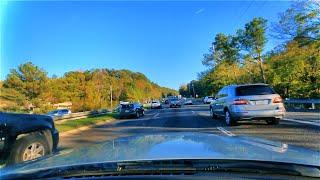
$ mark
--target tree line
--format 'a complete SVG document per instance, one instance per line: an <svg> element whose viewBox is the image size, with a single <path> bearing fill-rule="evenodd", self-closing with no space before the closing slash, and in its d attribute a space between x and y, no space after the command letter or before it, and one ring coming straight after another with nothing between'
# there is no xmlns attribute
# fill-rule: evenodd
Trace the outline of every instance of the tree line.
<svg viewBox="0 0 320 180"><path fill-rule="evenodd" d="M53 109L53 104L65 102L72 102L72 111L74 112L100 109L114 107L121 101L139 101L141 102L152 99L158 99L170 95L177 95L176 91L168 88L162 87L150 81L144 74L127 70L100 69L96 69L84 71L71 71L66 73L61 77L52 76L50 79L44 70L30 62L22 64L16 69L12 69L5 80L0 85L1 90L0 97L2 111L27 111L31 105L35 108L35 112L40 113L44 113Z"/></svg>
<svg viewBox="0 0 320 180"><path fill-rule="evenodd" d="M185 85L180 86L179 93L185 96L193 96L194 93L201 97L215 94L224 86L231 84L260 83L267 83L274 87L277 92L284 97L307 98L320 98L320 86L319 82L320 78L320 2L309 0L307 1L297 1L292 3L291 7L284 12L279 14L278 21L268 26L267 20L260 17L254 18L250 22L246 23L242 29L238 29L235 34L228 34L220 33L215 36L208 53L204 54L202 62L208 69L198 74L198 79L192 81ZM270 51L266 52L266 44L269 39L282 42ZM266 34L269 27L271 30L271 34Z"/></svg>

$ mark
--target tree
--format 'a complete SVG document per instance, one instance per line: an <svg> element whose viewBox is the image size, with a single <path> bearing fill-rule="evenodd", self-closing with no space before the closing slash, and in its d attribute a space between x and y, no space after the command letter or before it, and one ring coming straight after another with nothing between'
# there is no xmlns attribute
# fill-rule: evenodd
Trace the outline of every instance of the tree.
<svg viewBox="0 0 320 180"><path fill-rule="evenodd" d="M301 47L297 41L293 41L288 43L285 50L281 53L271 56L267 61L270 70L269 76L270 82L281 95L285 97L304 97L302 98L311 97L319 97L320 91L319 92L320 86L319 82L320 76L320 56L316 57L310 56L310 54L313 54L318 51L316 43L311 44L306 47Z"/></svg>
<svg viewBox="0 0 320 180"><path fill-rule="evenodd" d="M283 40L287 42L294 40L300 44L300 45L304 45L311 42L311 41L320 40L320 4L318 1L310 0L304 1L296 1L292 4L290 8L283 13L279 14L279 20L277 23L273 23L272 28L273 34L271 34L274 38L278 39Z"/></svg>
<svg viewBox="0 0 320 180"><path fill-rule="evenodd" d="M47 87L46 88L47 79L48 81L47 73L41 69L30 62L26 62L28 63L22 64L20 65L16 71L16 69L12 69L4 82L4 87L7 88L12 88L16 90L24 95L29 99L27 100L32 100L39 97L39 95L45 91Z"/></svg>
<svg viewBox="0 0 320 180"><path fill-rule="evenodd" d="M262 54L266 43L267 41L265 34L267 25L267 20L266 20L262 18L255 18L250 22L245 24L245 26L244 30L238 30L238 32L237 32L242 48L247 51L250 56L252 56L252 59L258 63L260 69L261 79L262 79L264 83L266 83L266 79L263 64Z"/></svg>
<svg viewBox="0 0 320 180"><path fill-rule="evenodd" d="M179 87L179 94L185 97L189 97L190 95L189 91L188 90L188 85L184 85L186 84L182 85Z"/></svg>
<svg viewBox="0 0 320 180"><path fill-rule="evenodd" d="M228 35L228 36L222 33L220 33L216 35L214 40L212 44L213 48L209 50L209 54L205 54L202 63L207 66L212 67L223 62L227 62L229 64L234 64L238 62L239 58L239 47L238 38L235 36Z"/></svg>

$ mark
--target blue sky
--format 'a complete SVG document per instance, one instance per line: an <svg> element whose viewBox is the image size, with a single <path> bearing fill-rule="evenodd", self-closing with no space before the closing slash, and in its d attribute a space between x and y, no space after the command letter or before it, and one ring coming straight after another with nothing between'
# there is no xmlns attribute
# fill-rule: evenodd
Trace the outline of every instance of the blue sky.
<svg viewBox="0 0 320 180"><path fill-rule="evenodd" d="M127 69L144 73L150 80L164 86L177 89L182 84L197 78L197 73L207 69L201 63L202 55L207 52L215 35L220 32L231 34L253 18L258 16L263 17L274 23L277 19L277 14L288 8L291 2L286 1L228 1L184 2L180 1L170 2L141 1L137 2L114 2L106 1L84 2L66 2L13 1L2 4L0 9L1 21L1 60L0 79L4 80L10 69L15 68L22 63L30 61L47 71L49 76L55 75L62 76L65 72L75 70L85 70L94 68ZM274 46L275 42L269 41L267 47L269 49Z"/></svg>

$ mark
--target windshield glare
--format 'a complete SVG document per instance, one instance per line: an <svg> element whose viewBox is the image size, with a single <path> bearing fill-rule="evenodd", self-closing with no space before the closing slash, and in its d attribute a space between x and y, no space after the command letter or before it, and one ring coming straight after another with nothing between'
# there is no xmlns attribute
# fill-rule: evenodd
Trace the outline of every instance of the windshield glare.
<svg viewBox="0 0 320 180"><path fill-rule="evenodd" d="M39 170L43 169L49 175L54 171L67 172L63 170L51 170L55 167L68 167L68 173L80 172L75 176L100 175L116 176L128 174L133 177L138 169L145 176L151 173L163 176L167 174L189 176L196 166L187 159L207 160L217 164L212 170L223 171L231 175L236 168L222 169L230 166L218 164L231 159L238 162L233 164L245 167L238 172L253 173L260 177L262 173L244 162L265 163L266 167L278 169L271 172L277 177L295 172L294 164L307 165L304 173L317 172L307 168L320 168L320 82L320 3L316 0L259 1L255 0L165 1L90 1L86 0L76 1L19 1L1 0L0 6L0 179L4 178L3 174L18 175L24 171L42 174ZM98 169L79 169L74 165L101 163L116 162L115 172ZM289 168L287 173L269 164L277 162ZM178 161L189 168L171 171L174 164ZM124 162L135 162L140 165L120 165ZM142 161L146 163L148 167L140 167ZM149 167L149 163L157 163Z"/></svg>

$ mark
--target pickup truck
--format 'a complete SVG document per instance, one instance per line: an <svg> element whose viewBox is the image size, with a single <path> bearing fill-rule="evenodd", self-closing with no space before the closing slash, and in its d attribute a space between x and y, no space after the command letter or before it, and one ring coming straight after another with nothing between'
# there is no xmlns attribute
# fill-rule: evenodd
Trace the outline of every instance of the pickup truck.
<svg viewBox="0 0 320 180"><path fill-rule="evenodd" d="M0 164L4 164L9 165L32 160L48 155L55 151L56 151L59 140L59 132L55 128L53 118L49 116L42 115L24 114L6 113L0 112Z"/></svg>

